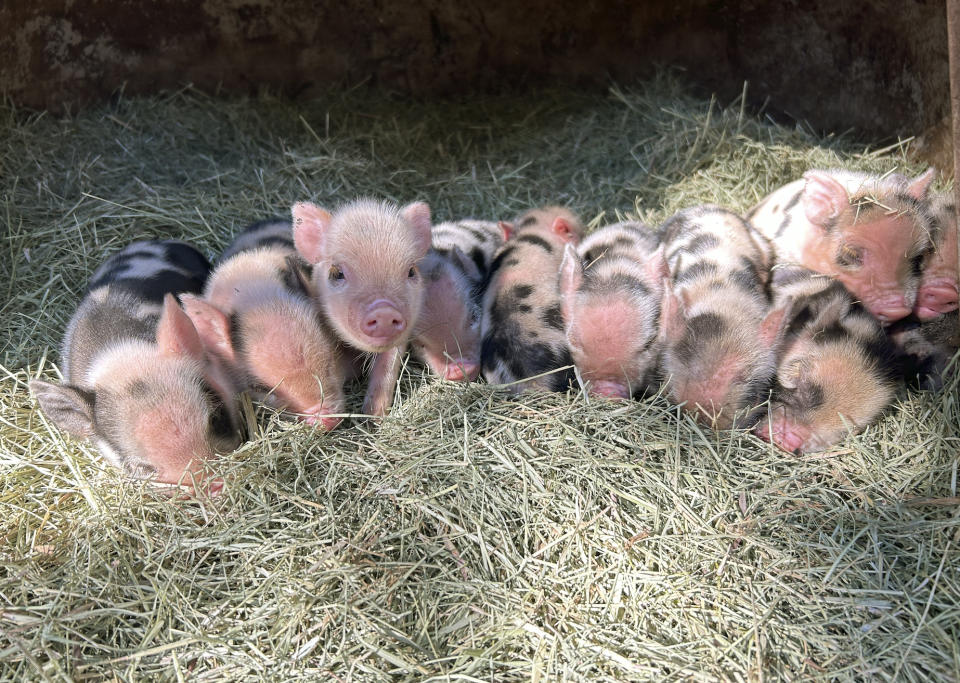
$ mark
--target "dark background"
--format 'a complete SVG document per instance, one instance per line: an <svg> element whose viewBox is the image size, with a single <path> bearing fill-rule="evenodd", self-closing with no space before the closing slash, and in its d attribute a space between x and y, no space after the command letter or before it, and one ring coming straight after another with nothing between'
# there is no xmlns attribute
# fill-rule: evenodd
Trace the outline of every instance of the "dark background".
<svg viewBox="0 0 960 683"><path fill-rule="evenodd" d="M936 132L948 113L949 100L945 8L943 0L732 2L689 0L623 2L616 0L426 0L414 3L361 0L315 3L304 0L77 0L37 0L28 3L5 0L0 8L0 90L20 106L58 110L99 102L121 89L129 95L192 85L221 94L254 93L263 88L283 95L304 96L330 86L364 84L416 95L497 92L545 82L601 86L646 77L666 65L683 68L686 79L727 103L740 94L746 80L751 107L761 107L781 121L802 120L819 131L853 132L879 142L924 133L928 158L948 157Z"/></svg>

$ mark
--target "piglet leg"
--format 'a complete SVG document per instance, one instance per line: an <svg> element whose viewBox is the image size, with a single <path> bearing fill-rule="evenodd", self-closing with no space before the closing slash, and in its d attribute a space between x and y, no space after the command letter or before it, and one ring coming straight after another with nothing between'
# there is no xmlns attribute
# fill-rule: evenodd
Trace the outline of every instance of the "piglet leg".
<svg viewBox="0 0 960 683"><path fill-rule="evenodd" d="M390 408L400 371L403 356L406 351L406 344L399 347L394 347L376 355L369 376L369 382L362 409L365 414L376 416L384 416Z"/></svg>

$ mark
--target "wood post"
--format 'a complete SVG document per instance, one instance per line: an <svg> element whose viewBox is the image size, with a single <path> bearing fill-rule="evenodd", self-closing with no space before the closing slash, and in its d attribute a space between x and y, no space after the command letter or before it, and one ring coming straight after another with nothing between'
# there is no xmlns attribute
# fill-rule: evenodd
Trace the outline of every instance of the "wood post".
<svg viewBox="0 0 960 683"><path fill-rule="evenodd" d="M960 183L958 179L960 175L960 0L946 0L948 39L949 68L954 169L954 189L956 209L960 213ZM958 263L960 263L960 240L958 240ZM958 279L960 279L960 267L958 267Z"/></svg>

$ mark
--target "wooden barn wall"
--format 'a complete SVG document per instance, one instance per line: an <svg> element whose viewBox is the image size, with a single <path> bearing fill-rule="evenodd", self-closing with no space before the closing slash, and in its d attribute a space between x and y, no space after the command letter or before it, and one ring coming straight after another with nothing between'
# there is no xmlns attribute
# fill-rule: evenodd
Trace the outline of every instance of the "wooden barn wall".
<svg viewBox="0 0 960 683"><path fill-rule="evenodd" d="M879 137L917 134L942 121L948 110L946 25L944 0L805 1L624 0L424 0L408 3L366 0L318 3L299 0L34 0L0 4L0 90L21 106L58 109L101 101L122 86L128 95L178 87L188 82L207 90L229 93L255 92L262 87L295 96L332 83L361 83L419 94L487 91L548 81L602 84L647 76L659 65L682 66L690 80L731 100L748 80L754 103L769 99L770 110L806 120L823 131L857 130Z"/></svg>

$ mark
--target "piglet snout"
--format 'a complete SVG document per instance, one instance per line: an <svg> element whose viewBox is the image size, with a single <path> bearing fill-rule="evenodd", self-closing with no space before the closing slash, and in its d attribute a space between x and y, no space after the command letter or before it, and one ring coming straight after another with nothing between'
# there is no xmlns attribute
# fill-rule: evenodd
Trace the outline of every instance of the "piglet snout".
<svg viewBox="0 0 960 683"><path fill-rule="evenodd" d="M373 302L367 309L361 324L362 332L373 339L390 340L405 331L407 323L404 316L391 302L382 299Z"/></svg>
<svg viewBox="0 0 960 683"><path fill-rule="evenodd" d="M915 312L921 320L928 320L957 309L958 305L958 292L956 282L946 282L923 286L918 294Z"/></svg>
<svg viewBox="0 0 960 683"><path fill-rule="evenodd" d="M772 443L785 451L792 453L801 453L808 437L798 425L791 425L784 421L773 423L772 427L766 422L762 423L755 429L755 433L761 438Z"/></svg>
<svg viewBox="0 0 960 683"><path fill-rule="evenodd" d="M478 363L459 359L448 363L444 375L445 379L452 381L473 381L479 374L480 367Z"/></svg>
<svg viewBox="0 0 960 683"><path fill-rule="evenodd" d="M885 325L896 321L908 316L912 312L914 301L909 299L900 292L896 292L871 298L865 297L863 302L873 316Z"/></svg>
<svg viewBox="0 0 960 683"><path fill-rule="evenodd" d="M310 425L321 425L325 430L330 431L337 427L342 420L342 417L330 417L331 409L321 403L304 410L305 415L302 419L303 422Z"/></svg>
<svg viewBox="0 0 960 683"><path fill-rule="evenodd" d="M601 396L609 398L615 398L626 399L630 398L630 393L626 384L608 380L599 380L591 383L589 393L593 395Z"/></svg>
<svg viewBox="0 0 960 683"><path fill-rule="evenodd" d="M871 311L880 322L884 324L888 324L901 319L909 315L913 310L904 306L887 306L885 307L879 307Z"/></svg>

